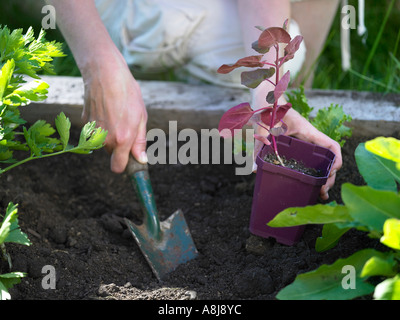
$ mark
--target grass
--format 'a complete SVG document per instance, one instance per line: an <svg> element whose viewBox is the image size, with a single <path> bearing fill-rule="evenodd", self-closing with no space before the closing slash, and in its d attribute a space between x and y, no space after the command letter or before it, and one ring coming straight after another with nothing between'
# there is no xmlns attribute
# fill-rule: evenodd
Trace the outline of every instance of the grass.
<svg viewBox="0 0 400 320"><path fill-rule="evenodd" d="M316 63L317 67L312 88L339 90L346 90L369 91L388 93L400 93L400 0L365 0L365 22L368 32L368 36L364 44L356 30L351 30L351 42L352 66L350 70L345 73L341 68L340 29L340 7L336 16L324 49ZM39 31L42 16L40 12L41 4L37 4L37 0L8 0L9 4L4 6L0 13L0 24L8 25L11 29L23 27L25 31L31 25ZM81 75L69 49L66 45L64 50L69 57L55 59L55 69L58 75L75 76ZM61 33L57 30L48 30L47 39L64 42ZM175 81L174 74L169 71L164 74L156 75L156 80ZM357 8L358 0L349 0L349 4Z"/></svg>
<svg viewBox="0 0 400 320"><path fill-rule="evenodd" d="M350 70L345 72L341 69L340 36L340 12L338 11L324 50L318 62L318 65L313 84L313 88L353 90L360 91L370 91L388 93L400 93L400 52L399 48L400 36L400 0L366 0L365 22L368 32L365 44L357 34L357 30L351 30L351 50L352 58L351 62L352 66ZM353 5L357 8L357 0L350 0L349 4Z"/></svg>

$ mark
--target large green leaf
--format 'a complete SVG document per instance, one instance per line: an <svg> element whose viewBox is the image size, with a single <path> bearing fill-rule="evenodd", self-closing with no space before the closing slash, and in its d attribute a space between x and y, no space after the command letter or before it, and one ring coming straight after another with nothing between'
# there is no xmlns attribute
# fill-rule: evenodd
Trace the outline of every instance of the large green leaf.
<svg viewBox="0 0 400 320"><path fill-rule="evenodd" d="M330 223L351 221L352 219L348 213L346 207L332 203L331 205L325 205L319 204L311 206L301 207L293 207L285 209L272 219L268 224L269 226L274 227L282 227L302 225L309 224L323 224Z"/></svg>
<svg viewBox="0 0 400 320"><path fill-rule="evenodd" d="M338 260L330 265L323 265L313 271L298 275L293 283L283 289L278 293L277 298L283 300L346 300L370 294L374 291L374 286L370 284L360 277L360 273L366 261L375 256L381 257L382 253L372 249L366 249L357 252L347 258ZM350 288L346 289L343 283L346 279L347 274L342 270L346 266L354 267L355 273L354 283L356 288L352 289Z"/></svg>
<svg viewBox="0 0 400 320"><path fill-rule="evenodd" d="M360 172L367 184L373 188L381 190L397 191L397 186L395 178L393 174L394 165L388 161L368 151L365 147L365 143L361 143L355 150L355 156L357 165Z"/></svg>
<svg viewBox="0 0 400 320"><path fill-rule="evenodd" d="M374 231L382 232L385 221L389 218L400 218L400 197L397 192L376 190L368 186L356 186L349 183L342 184L342 198L352 218L369 228L369 230Z"/></svg>

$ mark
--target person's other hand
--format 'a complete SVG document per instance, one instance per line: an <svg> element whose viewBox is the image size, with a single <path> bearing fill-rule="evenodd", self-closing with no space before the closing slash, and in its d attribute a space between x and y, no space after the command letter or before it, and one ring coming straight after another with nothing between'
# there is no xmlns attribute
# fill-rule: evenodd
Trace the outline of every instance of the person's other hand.
<svg viewBox="0 0 400 320"><path fill-rule="evenodd" d="M332 188L335 182L337 172L342 166L342 159L341 148L338 142L330 138L318 130L308 121L293 109L290 109L285 116L283 120L289 128L285 135L290 135L307 142L324 147L332 151L336 156L335 160L332 166L331 172L325 185L321 187L320 196L323 201L329 199L328 191ZM268 131L257 125L254 132L265 137L269 135ZM264 144L258 140L255 140L254 153L254 158L256 156Z"/></svg>
<svg viewBox="0 0 400 320"><path fill-rule="evenodd" d="M97 125L108 131L105 148L111 155L111 170L116 173L120 173L124 171L128 161L130 153L141 163L147 163L146 148L146 135L147 113L142 97L139 85L132 75L125 61L118 51L113 54L105 57L100 56L92 61L88 67L82 73L85 89L85 104L82 116L85 121L96 121Z"/></svg>
<svg viewBox="0 0 400 320"><path fill-rule="evenodd" d="M287 114L285 118L289 127L287 134L292 135L304 141L312 143L319 146L324 147L330 150L334 153L336 157L331 169L330 175L325 185L321 187L320 196L322 200L328 200L329 196L328 192L333 186L335 182L336 176L337 171L341 169L342 165L342 156L340 144L315 128L312 124L303 117L296 111L294 109L290 109Z"/></svg>

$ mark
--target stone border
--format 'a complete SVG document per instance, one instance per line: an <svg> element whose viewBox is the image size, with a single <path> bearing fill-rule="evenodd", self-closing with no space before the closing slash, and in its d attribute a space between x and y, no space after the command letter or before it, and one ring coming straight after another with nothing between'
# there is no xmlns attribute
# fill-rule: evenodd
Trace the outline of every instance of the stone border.
<svg viewBox="0 0 400 320"><path fill-rule="evenodd" d="M147 81L139 81L149 117L148 124L148 129L157 128L168 130L168 120L174 120L178 121L178 128L208 129L217 128L220 117L229 108L245 101L250 101L250 94L248 90L227 88L210 85L194 85L175 82ZM311 106L315 108L311 115L315 114L318 108L327 107L332 103L342 105L345 112L354 118L351 124L354 128L368 131L373 134L388 134L400 129L400 95L392 94L386 95L368 92L313 90L306 90L306 96ZM63 111L75 125L82 125L81 116L83 105L84 86L81 77L44 76L43 80L50 84L48 99L39 103L33 103L22 110L22 115L26 120L31 121L42 119L52 122L57 114Z"/></svg>

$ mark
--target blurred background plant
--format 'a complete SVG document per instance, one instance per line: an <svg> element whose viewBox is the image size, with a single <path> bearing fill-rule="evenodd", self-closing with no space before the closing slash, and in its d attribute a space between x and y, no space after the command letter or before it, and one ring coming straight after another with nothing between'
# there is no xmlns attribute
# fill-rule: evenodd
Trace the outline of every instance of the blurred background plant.
<svg viewBox="0 0 400 320"><path fill-rule="evenodd" d="M365 23L367 30L365 40L357 34L357 30L350 30L351 44L351 69L346 72L341 69L340 30L340 26L341 18L339 9L335 19L323 52L319 59L312 88L329 89L338 89L362 91L369 91L389 93L400 93L400 0L365 0ZM357 8L358 0L350 0L347 2Z"/></svg>
<svg viewBox="0 0 400 320"><path fill-rule="evenodd" d="M340 5L324 49L318 60L312 88L319 89L366 91L389 93L400 93L400 0L365 0L365 23L367 30L367 36L365 40L357 34L357 30L350 30L351 42L351 70L343 71L341 67L340 28L341 18L340 14L341 8ZM32 25L35 31L40 29L42 18L46 15L41 13L41 9L45 2L36 0L4 0L0 14L0 24L6 25L11 29L22 28L26 30ZM73 76L79 76L80 73L66 44L62 51L67 52L67 57L55 59L55 70L58 75ZM58 29L50 29L46 30L47 40L55 40L66 43ZM158 76L158 80L172 81L176 80L172 72L168 72ZM358 0L348 0L348 4L358 8Z"/></svg>

